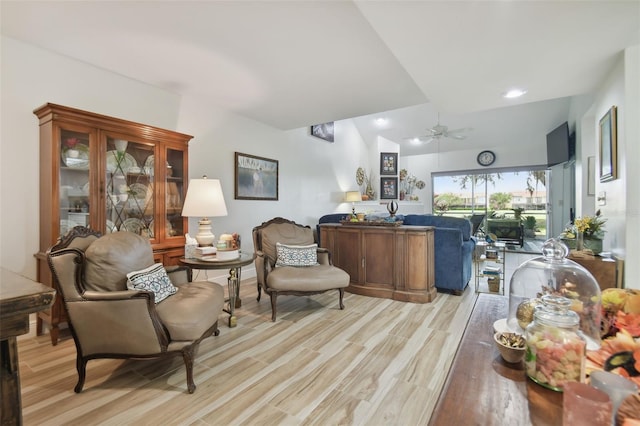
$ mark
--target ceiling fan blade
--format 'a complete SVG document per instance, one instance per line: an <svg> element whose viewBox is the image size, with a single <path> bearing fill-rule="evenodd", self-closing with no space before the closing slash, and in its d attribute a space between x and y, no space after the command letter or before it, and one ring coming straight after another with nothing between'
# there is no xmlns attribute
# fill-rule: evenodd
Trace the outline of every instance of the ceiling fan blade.
<svg viewBox="0 0 640 426"><path fill-rule="evenodd" d="M466 128L462 128L451 130L448 131L449 134L453 133L457 133L469 131L473 130L473 129L469 127L464 127Z"/></svg>
<svg viewBox="0 0 640 426"><path fill-rule="evenodd" d="M455 139L462 140L466 139L467 136L465 135L447 135L447 137Z"/></svg>

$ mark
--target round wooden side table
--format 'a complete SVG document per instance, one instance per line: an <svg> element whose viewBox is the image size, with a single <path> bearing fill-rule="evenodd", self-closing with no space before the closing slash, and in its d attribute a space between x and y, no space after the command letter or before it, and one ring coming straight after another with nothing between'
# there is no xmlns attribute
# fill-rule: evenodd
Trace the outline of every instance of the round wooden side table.
<svg viewBox="0 0 640 426"><path fill-rule="evenodd" d="M228 323L229 327L235 327L237 324L237 319L235 315L235 308L241 308L241 300L239 296L239 287L241 279L241 268L252 263L255 258L255 254L241 253L239 258L231 260L203 260L195 258L180 258L179 263L184 266L187 266L193 269L206 270L210 270L229 269L228 286L229 297L228 304L228 309L224 310L230 315Z"/></svg>

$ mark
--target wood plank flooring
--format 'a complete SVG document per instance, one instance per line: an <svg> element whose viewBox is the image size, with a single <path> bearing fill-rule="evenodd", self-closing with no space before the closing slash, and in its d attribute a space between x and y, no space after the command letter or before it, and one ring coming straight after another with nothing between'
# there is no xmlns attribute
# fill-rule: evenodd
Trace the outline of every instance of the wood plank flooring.
<svg viewBox="0 0 640 426"><path fill-rule="evenodd" d="M283 296L278 299L278 322L272 323L268 296L259 303L253 277L242 282L241 289L242 307L236 311L238 327L231 329L226 326L227 314L220 316L221 335L203 340L197 355L194 370L197 388L194 394L187 394L182 358L161 361L95 360L88 362L85 390L79 394L72 392L77 380L74 342L65 332L58 346L51 346L49 335L20 339L19 346L24 425L125 425L423 425L428 423L476 298L471 284L461 297L440 293L431 304L414 304L345 293L345 310L339 310L337 291L310 297Z"/></svg>

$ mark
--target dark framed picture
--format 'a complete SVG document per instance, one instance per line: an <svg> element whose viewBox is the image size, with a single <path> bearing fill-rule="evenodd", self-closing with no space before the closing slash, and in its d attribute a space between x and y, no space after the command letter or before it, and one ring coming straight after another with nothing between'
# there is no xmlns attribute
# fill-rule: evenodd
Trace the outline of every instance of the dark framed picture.
<svg viewBox="0 0 640 426"><path fill-rule="evenodd" d="M600 182L606 182L617 178L617 107L613 105L600 120L599 125L599 139L600 167Z"/></svg>
<svg viewBox="0 0 640 426"><path fill-rule="evenodd" d="M398 195L398 177L382 177L380 180L380 199L397 199Z"/></svg>
<svg viewBox="0 0 640 426"><path fill-rule="evenodd" d="M278 200L278 161L266 158L235 152L235 176L234 187L235 199L242 200Z"/></svg>
<svg viewBox="0 0 640 426"><path fill-rule="evenodd" d="M321 124L312 125L310 130L311 135L325 140L329 142L334 142L334 122L329 122Z"/></svg>
<svg viewBox="0 0 640 426"><path fill-rule="evenodd" d="M380 153L380 175L398 175L397 161L398 163L398 153Z"/></svg>

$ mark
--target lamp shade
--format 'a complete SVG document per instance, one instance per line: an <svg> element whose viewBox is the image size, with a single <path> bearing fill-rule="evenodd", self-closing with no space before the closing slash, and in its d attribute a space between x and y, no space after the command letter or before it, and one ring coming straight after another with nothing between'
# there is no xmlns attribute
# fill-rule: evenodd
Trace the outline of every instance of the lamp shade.
<svg viewBox="0 0 640 426"><path fill-rule="evenodd" d="M189 185L181 216L192 217L206 217L227 216L227 210L219 179L207 179L206 176L201 179L190 179Z"/></svg>
<svg viewBox="0 0 640 426"><path fill-rule="evenodd" d="M358 202L362 201L361 195L359 191L347 191L345 195L345 201L348 202Z"/></svg>

